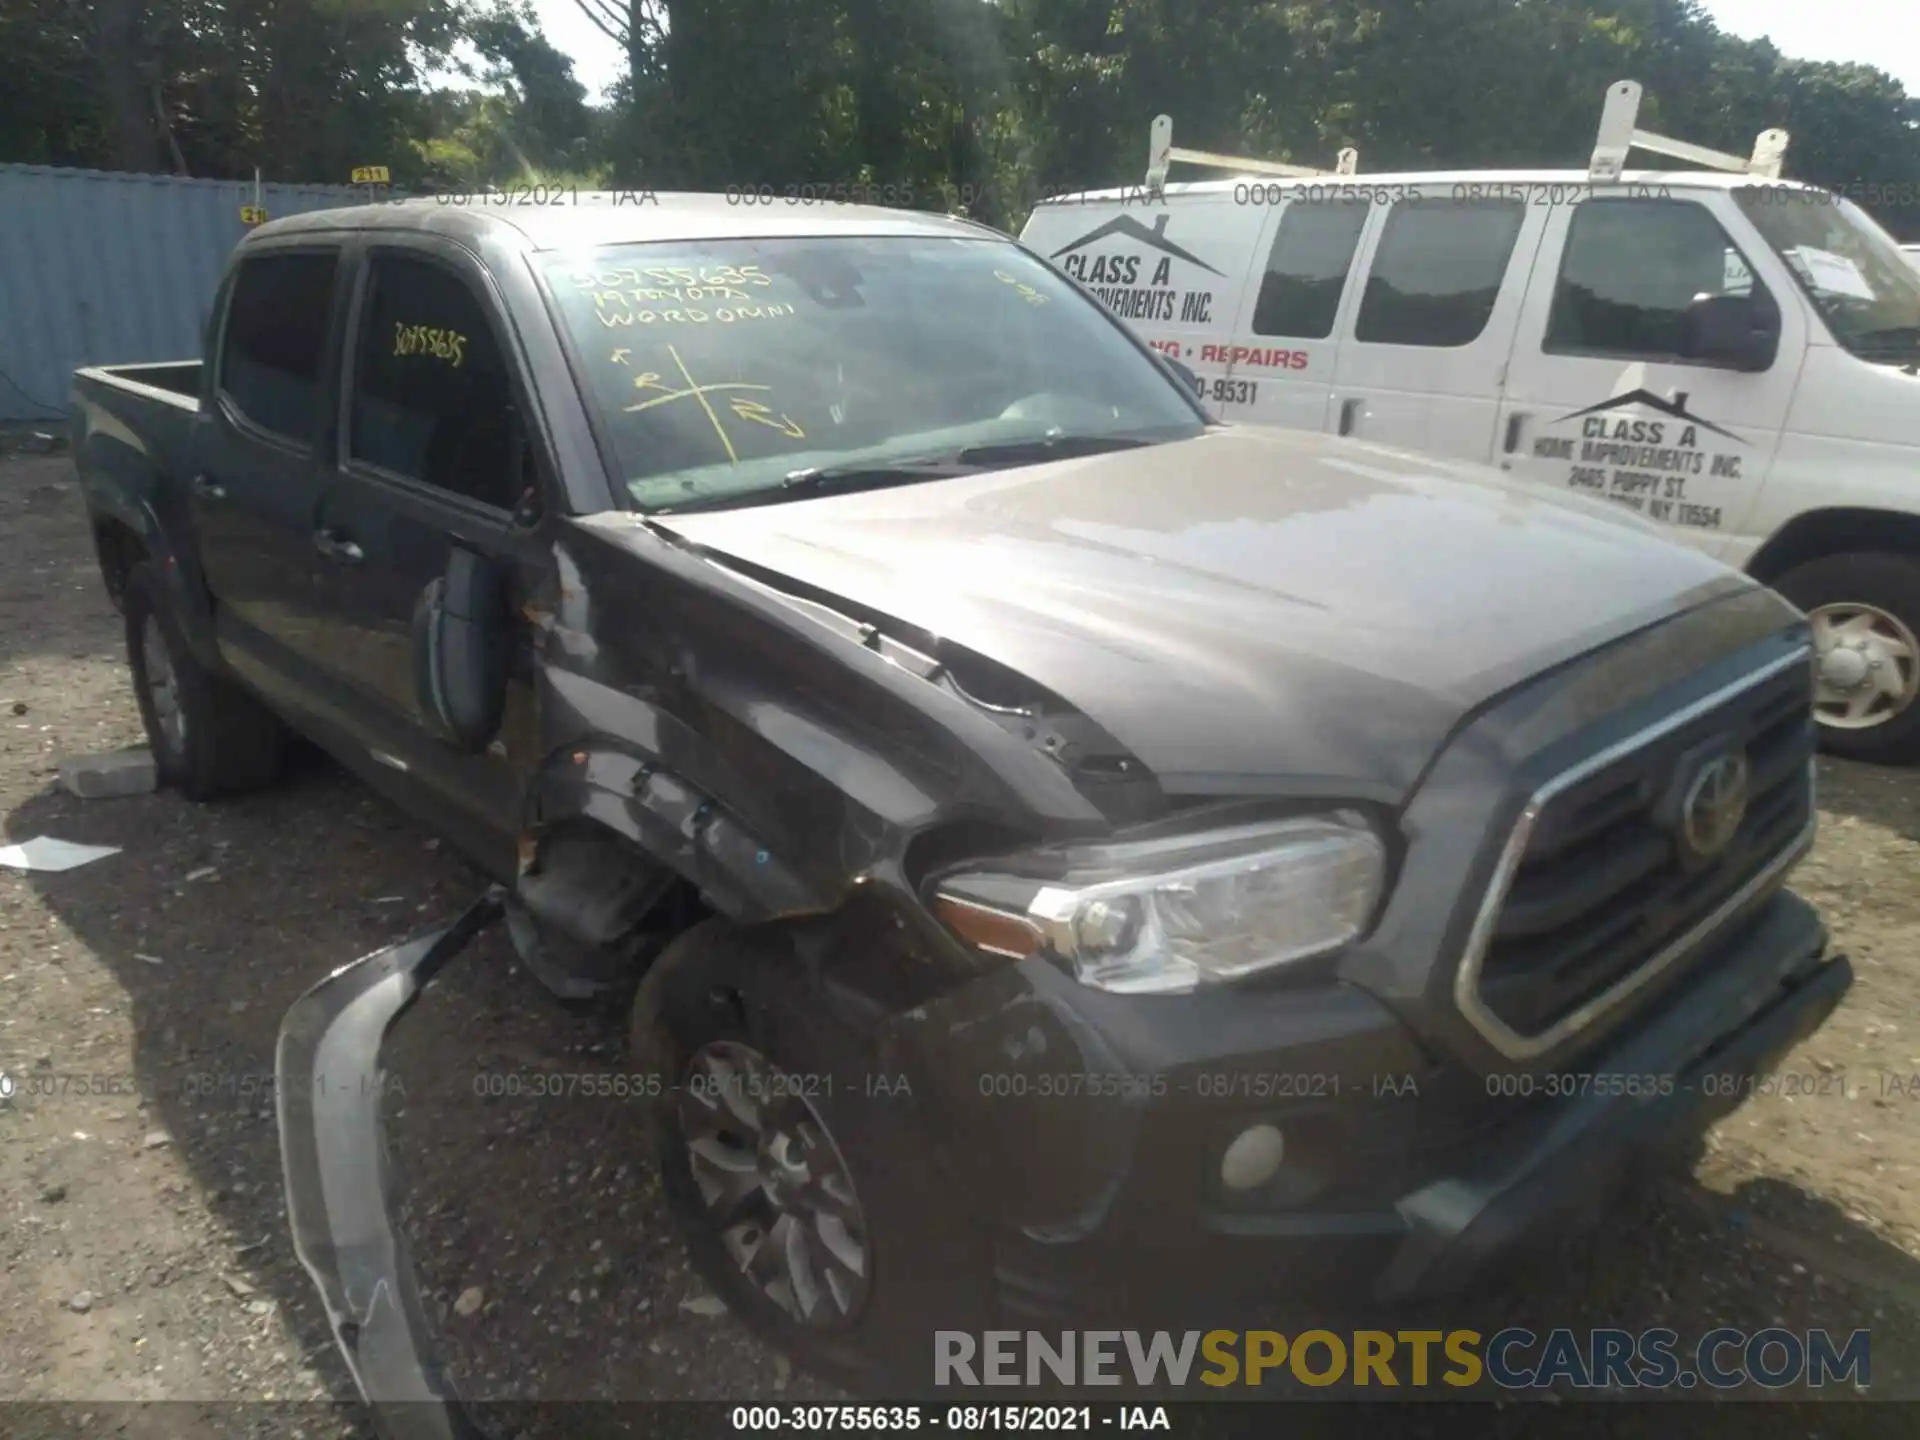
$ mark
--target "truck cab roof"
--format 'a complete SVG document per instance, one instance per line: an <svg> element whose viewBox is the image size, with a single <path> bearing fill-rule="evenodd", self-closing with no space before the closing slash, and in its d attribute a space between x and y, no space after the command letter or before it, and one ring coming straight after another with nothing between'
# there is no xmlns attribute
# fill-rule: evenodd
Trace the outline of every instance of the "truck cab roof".
<svg viewBox="0 0 1920 1440"><path fill-rule="evenodd" d="M788 204L782 196L767 204L749 191L738 195L640 190L576 191L556 186L544 204L533 201L542 191L439 195L310 212L268 222L251 232L247 242L342 231L427 231L474 244L492 238L535 252L628 243L801 236L949 236L955 238L1006 238L977 222L930 213L824 201Z"/></svg>

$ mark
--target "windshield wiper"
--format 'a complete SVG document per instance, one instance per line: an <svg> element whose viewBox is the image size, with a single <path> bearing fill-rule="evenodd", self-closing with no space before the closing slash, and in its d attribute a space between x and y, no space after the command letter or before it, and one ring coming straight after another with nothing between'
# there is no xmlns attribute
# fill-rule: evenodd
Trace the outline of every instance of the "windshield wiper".
<svg viewBox="0 0 1920 1440"><path fill-rule="evenodd" d="M975 467L962 463L952 454L888 462L809 467L789 473L780 483L780 490L788 494L812 495L847 489L878 488L892 484L904 484L929 479L948 478L967 473Z"/></svg>
<svg viewBox="0 0 1920 1440"><path fill-rule="evenodd" d="M1138 447L1151 443L1134 437L1058 434L974 445L939 454L894 461L808 468L791 473L782 481L782 490L812 494L833 490L956 476L982 470Z"/></svg>
<svg viewBox="0 0 1920 1440"><path fill-rule="evenodd" d="M1857 353L1870 360L1886 362L1914 362L1920 359L1920 326L1892 326L1865 331L1855 336L1853 342Z"/></svg>
<svg viewBox="0 0 1920 1440"><path fill-rule="evenodd" d="M1144 447L1156 442L1135 436L1087 434L1055 434L1038 438L990 443L967 447L957 452L957 458L965 463L978 466L1013 465L1076 457Z"/></svg>
<svg viewBox="0 0 1920 1440"><path fill-rule="evenodd" d="M673 514L736 508L795 498L863 490L951 478L987 470L1146 446L1157 442L1136 437L1062 434L970 446L936 454L892 460L809 467L790 472L777 484L655 508L651 514Z"/></svg>
<svg viewBox="0 0 1920 1440"><path fill-rule="evenodd" d="M678 514L754 506L799 497L854 490L876 489L934 479L949 478L972 472L977 467L960 464L951 454L890 462L808 467L790 472L779 483L696 499L651 510L656 514Z"/></svg>

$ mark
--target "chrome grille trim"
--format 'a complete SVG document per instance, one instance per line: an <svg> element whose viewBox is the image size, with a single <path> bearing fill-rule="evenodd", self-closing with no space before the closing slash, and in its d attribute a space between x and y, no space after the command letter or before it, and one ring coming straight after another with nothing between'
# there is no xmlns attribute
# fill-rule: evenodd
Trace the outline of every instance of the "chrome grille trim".
<svg viewBox="0 0 1920 1440"><path fill-rule="evenodd" d="M1536 824L1546 805L1564 790L1796 666L1811 666L1812 647L1803 645L1790 654L1753 671L1552 777L1533 793L1508 838L1476 916L1453 985L1456 1007L1483 1038L1509 1060L1530 1061L1557 1048L1655 979L1805 855L1818 827L1814 802L1815 762L1808 763L1809 806L1807 824L1789 843L1716 909L1612 986L1573 1009L1541 1033L1526 1036L1508 1025L1480 999L1481 966L1515 875L1524 858Z"/></svg>

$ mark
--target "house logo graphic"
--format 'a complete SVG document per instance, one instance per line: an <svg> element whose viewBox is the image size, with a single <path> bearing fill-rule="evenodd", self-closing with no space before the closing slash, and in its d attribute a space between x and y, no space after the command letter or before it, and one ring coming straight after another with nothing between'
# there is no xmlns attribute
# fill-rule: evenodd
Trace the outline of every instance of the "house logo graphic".
<svg viewBox="0 0 1920 1440"><path fill-rule="evenodd" d="M1688 392L1676 392L1672 399L1666 399L1640 387L1560 417L1554 424L1639 405L1725 437L1739 444L1746 444L1743 438L1724 428L1689 411L1687 407Z"/></svg>
<svg viewBox="0 0 1920 1440"><path fill-rule="evenodd" d="M1123 236L1224 278L1224 273L1166 237L1166 229L1171 216L1163 213L1155 217L1151 229L1134 216L1122 214L1109 220L1052 252L1049 258L1056 259L1109 237Z"/></svg>

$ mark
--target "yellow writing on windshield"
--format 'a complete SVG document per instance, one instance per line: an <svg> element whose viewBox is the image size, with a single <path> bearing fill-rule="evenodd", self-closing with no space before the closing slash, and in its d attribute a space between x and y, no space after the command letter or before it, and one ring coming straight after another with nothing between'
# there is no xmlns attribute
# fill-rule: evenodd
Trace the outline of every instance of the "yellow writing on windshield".
<svg viewBox="0 0 1920 1440"><path fill-rule="evenodd" d="M805 438L805 429L784 413L777 414L768 404L733 392L771 392L771 386L742 382L697 383L675 348L669 344L667 350L685 383L683 388L673 389L658 373L649 371L635 375L634 388L641 391L656 390L662 392L645 400L623 407L627 413L641 412L677 401L692 399L699 404L733 464L738 464L739 457L731 436L712 402L712 397L726 395L727 408L738 418L770 427L793 439Z"/></svg>
<svg viewBox="0 0 1920 1440"><path fill-rule="evenodd" d="M693 286L749 287L763 288L772 285L772 279L757 265L719 265L704 267L618 267L600 270L578 270L570 273L569 279L576 289L614 290L635 287L655 287L678 288Z"/></svg>
<svg viewBox="0 0 1920 1440"><path fill-rule="evenodd" d="M741 418L769 426L794 439L806 438L804 429L784 414L776 416L768 406L760 402L737 396L729 402L735 414Z"/></svg>
<svg viewBox="0 0 1920 1440"><path fill-rule="evenodd" d="M1039 306L1048 303L1048 296L1004 270L996 269L992 272L996 279L1013 287L1018 294L1031 306Z"/></svg>
<svg viewBox="0 0 1920 1440"><path fill-rule="evenodd" d="M647 309L612 310L596 307L596 317L604 327L664 324L729 324L788 316L797 313L793 304L744 304L718 307L712 310L689 306L678 306L661 310Z"/></svg>
<svg viewBox="0 0 1920 1440"><path fill-rule="evenodd" d="M689 285L682 287L641 287L625 290L600 290L591 292L597 307L603 309L627 309L652 304L723 300L749 302L753 296L745 289L732 286L706 285Z"/></svg>
<svg viewBox="0 0 1920 1440"><path fill-rule="evenodd" d="M442 360L457 368L463 363L465 346L468 337L454 330L415 325L410 326L396 322L393 356L428 356Z"/></svg>

